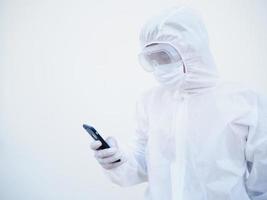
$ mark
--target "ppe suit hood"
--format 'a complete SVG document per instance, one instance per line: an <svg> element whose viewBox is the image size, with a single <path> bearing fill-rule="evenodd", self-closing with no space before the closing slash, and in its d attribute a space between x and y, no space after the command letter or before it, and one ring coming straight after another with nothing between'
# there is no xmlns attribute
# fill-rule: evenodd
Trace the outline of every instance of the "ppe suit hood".
<svg viewBox="0 0 267 200"><path fill-rule="evenodd" d="M208 34L204 25L199 15L194 11L186 7L175 7L153 18L145 24L140 33L140 38L141 48L143 48L147 45L154 43L167 43L173 46L181 55L185 69L185 76L181 83L174 88L179 90L179 92L198 93L214 87L218 81L218 72L212 55L209 48Z"/></svg>

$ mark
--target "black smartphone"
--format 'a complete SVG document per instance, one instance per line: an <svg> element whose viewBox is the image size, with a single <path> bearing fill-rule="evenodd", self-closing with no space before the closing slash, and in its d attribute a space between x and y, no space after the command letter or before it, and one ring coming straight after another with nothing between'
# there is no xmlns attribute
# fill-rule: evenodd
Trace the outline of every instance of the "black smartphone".
<svg viewBox="0 0 267 200"><path fill-rule="evenodd" d="M84 124L83 123L83 127L89 134L94 140L98 140L103 144L96 150L101 150L103 149L110 148L110 146L108 144L101 136L96 130L94 127ZM118 159L120 160L116 160L115 162L119 162L122 160Z"/></svg>

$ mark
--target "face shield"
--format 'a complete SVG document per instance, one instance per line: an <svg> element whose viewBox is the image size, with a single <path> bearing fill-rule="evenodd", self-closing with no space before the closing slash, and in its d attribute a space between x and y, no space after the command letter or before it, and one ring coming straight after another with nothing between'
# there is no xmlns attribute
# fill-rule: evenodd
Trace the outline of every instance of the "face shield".
<svg viewBox="0 0 267 200"><path fill-rule="evenodd" d="M177 67L181 67L182 59L178 52L174 47L169 44L165 43L155 43L145 47L142 51L138 56L139 60L139 62L144 69L144 70L148 72L152 72L158 67L170 66L170 65L174 66L177 65Z"/></svg>

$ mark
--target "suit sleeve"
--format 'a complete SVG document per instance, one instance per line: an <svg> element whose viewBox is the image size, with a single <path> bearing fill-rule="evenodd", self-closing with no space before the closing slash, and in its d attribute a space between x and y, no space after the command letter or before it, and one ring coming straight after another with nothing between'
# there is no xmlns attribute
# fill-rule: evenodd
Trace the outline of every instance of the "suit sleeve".
<svg viewBox="0 0 267 200"><path fill-rule="evenodd" d="M246 153L248 170L248 174L246 184L247 190L249 195L252 200L267 200L267 98L265 97L259 96L257 101L257 105L255 107L256 119L256 123L255 127L250 127L249 134L247 140Z"/></svg>
<svg viewBox="0 0 267 200"><path fill-rule="evenodd" d="M148 137L147 135L148 127L148 119L145 110L145 102L144 94L136 103L135 116L135 129L134 133L131 137L130 143L127 148L124 149L124 153L126 157L126 162L119 166L115 168L107 170L103 169L105 174L107 175L112 182L118 185L123 186L129 186L138 184L147 181L147 169L145 153L147 145L147 141Z"/></svg>

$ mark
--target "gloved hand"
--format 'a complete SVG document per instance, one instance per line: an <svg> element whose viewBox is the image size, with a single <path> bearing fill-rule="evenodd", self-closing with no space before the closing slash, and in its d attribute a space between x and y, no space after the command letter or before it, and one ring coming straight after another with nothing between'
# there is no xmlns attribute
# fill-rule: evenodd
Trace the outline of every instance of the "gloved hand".
<svg viewBox="0 0 267 200"><path fill-rule="evenodd" d="M116 139L112 137L108 137L105 141L109 144L110 148L97 150L101 145L101 143L99 140L95 141L93 141L90 145L91 149L95 151L95 157L101 166L105 169L112 169L117 167L123 164L126 160L126 158L123 153L118 147ZM120 159L120 161L118 162L114 162L118 160Z"/></svg>

